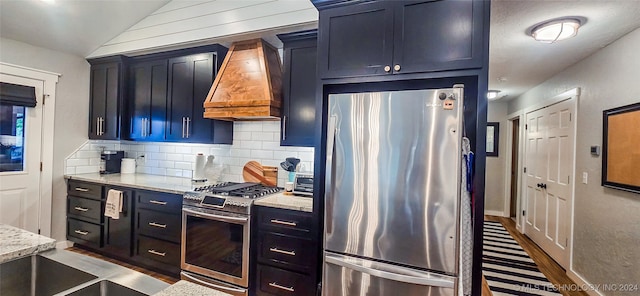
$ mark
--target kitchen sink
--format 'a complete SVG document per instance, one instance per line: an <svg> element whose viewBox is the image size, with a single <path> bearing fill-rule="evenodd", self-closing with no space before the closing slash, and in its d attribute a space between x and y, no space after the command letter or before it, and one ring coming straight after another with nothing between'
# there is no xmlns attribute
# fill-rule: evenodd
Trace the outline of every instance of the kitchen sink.
<svg viewBox="0 0 640 296"><path fill-rule="evenodd" d="M66 295L71 296L137 296L148 295L123 286L108 280L102 280L79 290Z"/></svg>
<svg viewBox="0 0 640 296"><path fill-rule="evenodd" d="M46 296L55 294L95 279L98 277L83 271L53 260L40 256L30 256L0 264L0 295L5 296L23 296L39 295Z"/></svg>

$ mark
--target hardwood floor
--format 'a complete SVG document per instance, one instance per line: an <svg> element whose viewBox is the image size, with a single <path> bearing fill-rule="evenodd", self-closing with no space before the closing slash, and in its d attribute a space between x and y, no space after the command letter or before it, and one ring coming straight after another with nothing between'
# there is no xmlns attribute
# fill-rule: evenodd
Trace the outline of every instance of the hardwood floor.
<svg viewBox="0 0 640 296"><path fill-rule="evenodd" d="M142 273L163 281L167 283L172 284L180 280L180 279L175 278L159 273L155 272L136 266L115 259L109 258L88 250L76 247L71 247L64 250L66 250L85 255L96 258L116 264Z"/></svg>
<svg viewBox="0 0 640 296"><path fill-rule="evenodd" d="M550 257L538 246L530 239L516 229L515 223L511 218L492 216L485 216L485 220L489 221L500 222L505 228L527 253L538 266L540 270L549 280L554 285L559 288L575 284L566 274L565 270ZM583 291L568 291L561 289L559 289L563 295L576 296L587 296L588 294Z"/></svg>

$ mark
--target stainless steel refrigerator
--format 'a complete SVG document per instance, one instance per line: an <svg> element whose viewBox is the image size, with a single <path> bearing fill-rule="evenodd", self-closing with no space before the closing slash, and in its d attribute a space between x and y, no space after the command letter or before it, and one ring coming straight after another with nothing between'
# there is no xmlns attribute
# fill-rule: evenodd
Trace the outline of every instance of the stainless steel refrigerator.
<svg viewBox="0 0 640 296"><path fill-rule="evenodd" d="M326 164L324 258L323 267L323 296L383 295L456 295L458 282L459 224L463 98L463 87L456 84L453 88L366 93L331 94L328 99L327 151Z"/></svg>

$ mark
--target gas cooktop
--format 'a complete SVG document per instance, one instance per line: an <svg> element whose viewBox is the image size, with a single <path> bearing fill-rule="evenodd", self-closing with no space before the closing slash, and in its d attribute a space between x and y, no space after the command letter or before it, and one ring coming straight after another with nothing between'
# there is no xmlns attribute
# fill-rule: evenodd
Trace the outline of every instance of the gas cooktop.
<svg viewBox="0 0 640 296"><path fill-rule="evenodd" d="M183 196L183 204L187 206L203 208L209 208L218 210L245 214L249 214L251 205L254 199L276 193L281 191L281 188L267 186L257 183L245 183L226 182L217 184L198 187L191 192L186 192Z"/></svg>

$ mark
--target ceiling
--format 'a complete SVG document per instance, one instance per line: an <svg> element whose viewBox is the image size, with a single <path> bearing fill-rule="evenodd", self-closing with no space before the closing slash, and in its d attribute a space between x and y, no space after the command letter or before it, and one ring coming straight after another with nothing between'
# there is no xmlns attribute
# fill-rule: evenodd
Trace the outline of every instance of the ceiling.
<svg viewBox="0 0 640 296"><path fill-rule="evenodd" d="M170 0L53 0L46 1L33 0L0 0L0 36L29 44L85 57L102 45L113 38L170 1Z"/></svg>
<svg viewBox="0 0 640 296"><path fill-rule="evenodd" d="M490 62L489 73L489 88L502 91L498 97L500 101L512 99L600 49L640 26L640 0L564 0L560 1L526 0L493 0L491 11ZM109 41L170 1L166 0L115 0L103 1L57 0L53 3L36 0L0 0L0 36L34 45L85 57L102 45ZM543 21L562 16L577 16L585 18L586 22L580 29L577 37L552 44L544 44L535 41L525 33L530 27Z"/></svg>

